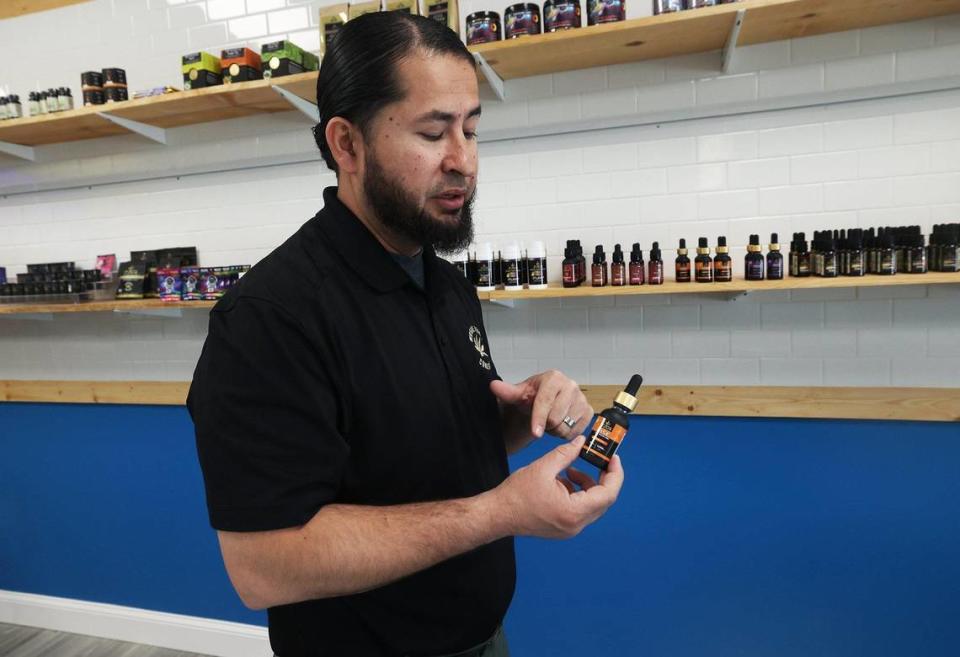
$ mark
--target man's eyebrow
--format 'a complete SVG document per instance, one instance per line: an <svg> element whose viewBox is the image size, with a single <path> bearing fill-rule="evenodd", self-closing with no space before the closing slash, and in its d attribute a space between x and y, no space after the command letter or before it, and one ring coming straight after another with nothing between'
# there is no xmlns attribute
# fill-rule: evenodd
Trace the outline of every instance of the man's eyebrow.
<svg viewBox="0 0 960 657"><path fill-rule="evenodd" d="M455 114L438 110L432 110L421 115L416 118L415 122L436 121L447 123L452 123L456 118ZM482 111L481 106L478 105L467 114L468 119L476 116L480 116Z"/></svg>

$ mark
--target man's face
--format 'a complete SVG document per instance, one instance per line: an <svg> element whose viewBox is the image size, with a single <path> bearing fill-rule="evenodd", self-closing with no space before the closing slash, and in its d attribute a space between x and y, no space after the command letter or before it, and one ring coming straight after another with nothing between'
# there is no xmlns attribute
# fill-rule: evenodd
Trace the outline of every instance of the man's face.
<svg viewBox="0 0 960 657"><path fill-rule="evenodd" d="M476 134L480 111L477 78L473 67L460 59L451 56L416 53L398 64L398 75L406 94L404 99L383 108L371 122L365 143L363 182L365 199L381 223L398 234L421 245L431 245L441 252L455 252L467 246L473 238L472 203L476 188L478 160Z"/></svg>

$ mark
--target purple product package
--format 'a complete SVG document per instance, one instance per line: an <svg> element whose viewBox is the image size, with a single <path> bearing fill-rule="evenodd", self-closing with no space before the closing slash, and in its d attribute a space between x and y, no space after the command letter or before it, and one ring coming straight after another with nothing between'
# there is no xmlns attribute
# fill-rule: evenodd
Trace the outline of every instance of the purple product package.
<svg viewBox="0 0 960 657"><path fill-rule="evenodd" d="M179 268L157 268L157 289L160 299L164 301L180 301L182 293L182 282Z"/></svg>

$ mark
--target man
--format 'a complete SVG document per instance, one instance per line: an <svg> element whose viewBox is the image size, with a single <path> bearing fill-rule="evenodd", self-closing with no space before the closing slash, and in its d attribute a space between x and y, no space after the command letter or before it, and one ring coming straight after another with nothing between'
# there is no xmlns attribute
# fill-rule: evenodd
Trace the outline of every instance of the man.
<svg viewBox="0 0 960 657"><path fill-rule="evenodd" d="M571 537L603 514L616 498L624 477L617 458L598 482L572 468L593 412L577 385L559 372L540 373L515 386L500 380L492 361L476 292L457 270L434 253L464 248L472 238L472 204L477 178L478 85L472 58L453 31L428 19L392 12L366 15L348 23L328 50L318 80L319 123L314 133L325 162L337 173L338 186L324 191L324 209L259 264L212 309L208 335L189 396L212 526L216 528L230 580L247 607L268 609L271 645L278 657L388 655L508 655L501 625L516 583L512 536ZM571 441L511 475L506 457L546 431Z"/></svg>

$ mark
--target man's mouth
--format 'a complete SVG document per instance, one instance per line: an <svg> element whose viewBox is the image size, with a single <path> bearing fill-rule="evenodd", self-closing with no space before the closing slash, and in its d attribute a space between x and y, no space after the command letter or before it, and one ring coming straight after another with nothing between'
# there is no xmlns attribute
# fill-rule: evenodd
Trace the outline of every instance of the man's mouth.
<svg viewBox="0 0 960 657"><path fill-rule="evenodd" d="M464 204L466 196L464 191L457 190L455 191L448 191L434 197L442 208L446 210L452 211L460 209Z"/></svg>

